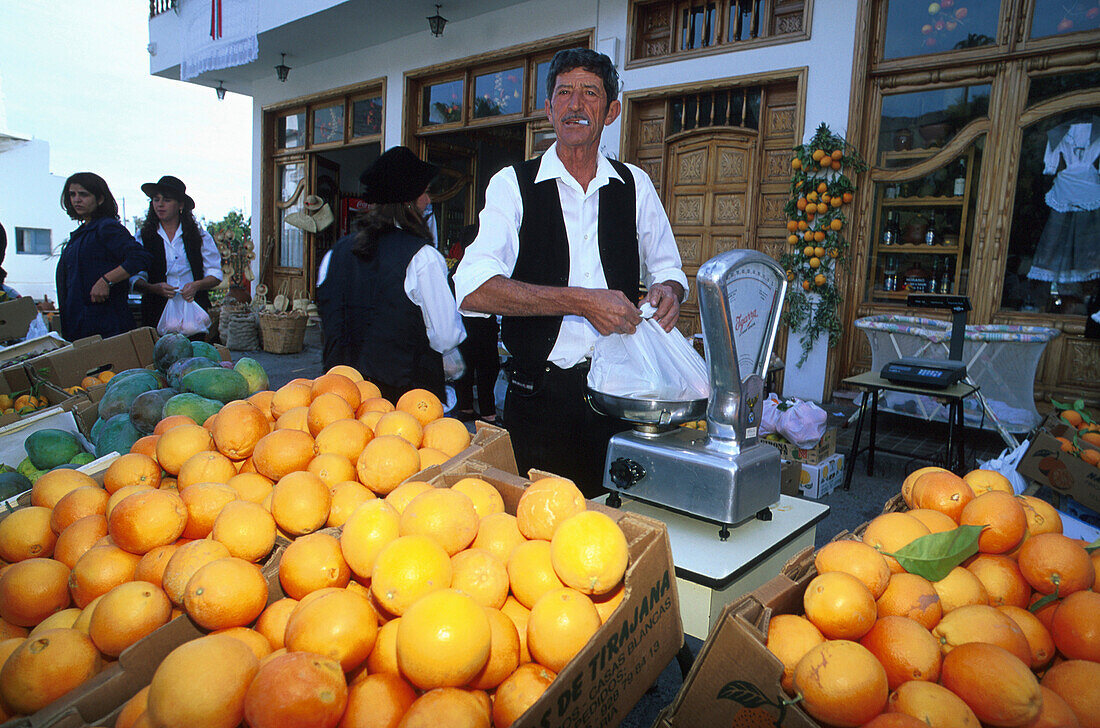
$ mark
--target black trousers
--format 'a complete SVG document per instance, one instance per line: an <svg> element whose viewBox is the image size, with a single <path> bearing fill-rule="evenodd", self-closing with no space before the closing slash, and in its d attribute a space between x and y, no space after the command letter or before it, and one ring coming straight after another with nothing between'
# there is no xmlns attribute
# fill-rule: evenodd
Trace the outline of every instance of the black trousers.
<svg viewBox="0 0 1100 728"><path fill-rule="evenodd" d="M466 365L466 373L454 383L457 410L473 410L473 390L475 383L477 388L477 413L483 417L492 416L496 412L494 391L500 368L498 345L498 335L499 327L495 316L488 317L463 317L463 321L468 337L458 346Z"/></svg>
<svg viewBox="0 0 1100 728"><path fill-rule="evenodd" d="M520 473L525 475L532 467L571 479L587 498L594 498L606 492L602 485L608 440L614 433L630 428L626 423L598 414L588 405L583 396L589 367L587 362L566 370L548 364L545 370L534 374L511 374L503 415L504 426L509 432ZM518 386L517 379L533 379Z"/></svg>

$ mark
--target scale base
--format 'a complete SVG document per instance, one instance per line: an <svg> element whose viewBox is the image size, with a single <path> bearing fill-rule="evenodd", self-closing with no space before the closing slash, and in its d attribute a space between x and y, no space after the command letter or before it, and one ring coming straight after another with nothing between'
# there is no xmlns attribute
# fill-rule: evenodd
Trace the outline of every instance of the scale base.
<svg viewBox="0 0 1100 728"><path fill-rule="evenodd" d="M685 428L677 428L672 431L657 435L628 432L617 434L610 440L605 467L604 487L612 492L610 499L620 493L630 498L710 521L725 527L735 525L754 517L768 518L763 513L780 499L780 451L769 445L760 443L744 448L736 456L706 448L706 432Z"/></svg>

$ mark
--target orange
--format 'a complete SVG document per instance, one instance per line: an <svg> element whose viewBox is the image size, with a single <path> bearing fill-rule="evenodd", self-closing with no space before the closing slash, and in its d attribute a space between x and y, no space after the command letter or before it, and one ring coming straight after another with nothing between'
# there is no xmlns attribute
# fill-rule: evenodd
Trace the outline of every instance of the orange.
<svg viewBox="0 0 1100 728"><path fill-rule="evenodd" d="M295 407L285 411L275 422L273 430L295 429L309 434L308 415L308 407Z"/></svg>
<svg viewBox="0 0 1100 728"><path fill-rule="evenodd" d="M1033 536L1044 533L1062 533L1062 523L1060 514L1053 506L1045 501L1033 496L1024 495L1019 497L1024 507L1027 520L1027 533Z"/></svg>
<svg viewBox="0 0 1100 728"><path fill-rule="evenodd" d="M892 574L885 558L877 550L862 542L849 539L840 539L829 542L816 552L814 556L815 567L819 574L838 571L847 573L859 579L871 592L876 600L885 590Z"/></svg>
<svg viewBox="0 0 1100 728"><path fill-rule="evenodd" d="M1028 724L1026 728L1080 728L1080 723L1067 702L1051 689L1041 684L1040 689L1042 696L1042 705L1039 715L1033 722Z"/></svg>
<svg viewBox="0 0 1100 728"><path fill-rule="evenodd" d="M84 608L95 598L106 593L119 584L132 580L138 563L141 557L112 545L100 545L89 549L77 560L68 576L68 584L72 597L72 601L79 607ZM5 576L14 568L14 564L4 575ZM3 581L0 576L0 593Z"/></svg>
<svg viewBox="0 0 1100 728"><path fill-rule="evenodd" d="M520 658L520 643L517 629L511 619L495 608L486 608L485 613L489 620L491 636L490 656L484 667L470 680L469 686L476 689L493 690L518 667Z"/></svg>
<svg viewBox="0 0 1100 728"><path fill-rule="evenodd" d="M291 615L299 604L298 600L285 597L268 605L258 618L254 626L255 631L264 636L268 641L272 650L285 648L285 637L286 625Z"/></svg>
<svg viewBox="0 0 1100 728"><path fill-rule="evenodd" d="M311 385L292 381L275 391L270 403L270 412L273 418L277 420L282 414L295 407L308 407L311 402Z"/></svg>
<svg viewBox="0 0 1100 728"><path fill-rule="evenodd" d="M622 581L628 564L629 555L626 537L617 523L604 513L596 511L583 511L560 522L551 539L551 559L555 572L565 585L588 595L608 593Z"/></svg>
<svg viewBox="0 0 1100 728"><path fill-rule="evenodd" d="M526 629L530 614L530 610L512 596L509 596L506 600L500 611L511 620L516 627L520 641L520 663L531 662L531 658L526 642Z"/></svg>
<svg viewBox="0 0 1100 728"><path fill-rule="evenodd" d="M491 628L485 609L468 596L452 589L440 589L422 597L405 610L397 634L397 659L401 672L411 683L424 690L440 687L456 687L465 685L483 668L489 659L491 647Z"/></svg>
<svg viewBox="0 0 1100 728"><path fill-rule="evenodd" d="M156 453L156 444L159 440L159 435L154 434L145 436L138 439L132 446L129 454L139 454L144 455L155 461ZM158 464L156 468L157 472L157 476L159 479L161 471Z"/></svg>
<svg viewBox="0 0 1100 728"><path fill-rule="evenodd" d="M424 389L414 389L408 391L401 396L396 403L396 410L412 414L422 426L443 417L443 405L437 396Z"/></svg>
<svg viewBox="0 0 1100 728"><path fill-rule="evenodd" d="M478 548L490 552L506 565L513 548L526 540L519 531L516 517L507 513L496 513L483 517L479 522L478 533L470 548Z"/></svg>
<svg viewBox="0 0 1100 728"><path fill-rule="evenodd" d="M273 548L277 537L277 527L273 517L262 505L248 501L236 500L225 505L214 522L211 533L211 538L225 545L231 555L253 562L258 562L269 554Z"/></svg>
<svg viewBox="0 0 1100 728"><path fill-rule="evenodd" d="M1029 603L1028 609L1032 612L1049 631L1052 627L1053 623L1053 615L1061 603L1061 599L1055 599L1036 609L1036 603L1041 599L1045 599L1044 595L1033 593Z"/></svg>
<svg viewBox="0 0 1100 728"><path fill-rule="evenodd" d="M588 596L571 588L552 589L541 596L531 609L527 625L527 647L533 659L538 663L560 672L598 630L602 623L594 605Z"/></svg>
<svg viewBox="0 0 1100 728"><path fill-rule="evenodd" d="M938 728L980 728L979 721L973 712L963 700L941 685L932 682L913 680L902 684L890 694L886 708L887 714L904 714L918 719L922 726L934 726Z"/></svg>
<svg viewBox="0 0 1100 728"><path fill-rule="evenodd" d="M168 622L173 607L166 594L159 586L143 581L134 581L119 585L103 596L92 615L89 627L89 636L99 650L106 656L115 657L135 642Z"/></svg>
<svg viewBox="0 0 1100 728"><path fill-rule="evenodd" d="M793 694L793 679L794 669L798 662L811 648L825 641L824 635L808 620L802 616L790 614L780 614L772 617L768 622L766 648L783 663L782 687L789 694Z"/></svg>
<svg viewBox="0 0 1100 728"><path fill-rule="evenodd" d="M236 491L239 499L256 503L260 503L271 493L274 484L271 480L257 473L240 472L225 483Z"/></svg>
<svg viewBox="0 0 1100 728"><path fill-rule="evenodd" d="M902 571L900 564L892 557L885 554L895 552L915 539L930 533L929 529L917 519L905 513L893 512L879 515L870 521L863 535L863 542L871 546L883 554L891 571L896 574Z"/></svg>
<svg viewBox="0 0 1100 728"><path fill-rule="evenodd" d="M350 569L359 578L369 580L379 553L387 544L399 537L399 514L384 500L374 499L361 504L344 522L340 538L341 551Z"/></svg>
<svg viewBox="0 0 1100 728"><path fill-rule="evenodd" d="M442 452L448 457L453 457L460 453L470 445L471 435L465 424L457 419L442 417L423 425L423 435L421 446L438 450Z"/></svg>
<svg viewBox="0 0 1100 728"><path fill-rule="evenodd" d="M417 697L416 690L399 675L380 673L368 675L363 679L349 686L347 706L341 724L347 728L395 728Z"/></svg>
<svg viewBox="0 0 1100 728"><path fill-rule="evenodd" d="M363 423L355 419L341 419L330 423L316 435L316 448L319 454L332 453L340 455L355 463L365 446L374 436L373 431Z"/></svg>
<svg viewBox="0 0 1100 728"><path fill-rule="evenodd" d="M102 488L94 488L90 486L84 486L72 491L61 498L53 509L49 519L49 525L54 534L59 534L78 519L91 515L104 515L109 497L108 492ZM4 525L0 522L0 532ZM5 557L0 556L6 560L11 561Z"/></svg>
<svg viewBox="0 0 1100 728"><path fill-rule="evenodd" d="M451 587L469 596L482 606L498 609L503 605L508 595L509 587L509 579L506 566L498 558L486 551L474 548L470 548L452 555L452 576Z"/></svg>
<svg viewBox="0 0 1100 728"><path fill-rule="evenodd" d="M252 457L257 472L276 482L288 474L293 472L306 470L309 462L317 455L313 438L307 433L297 430L276 430L262 438L256 445Z"/></svg>
<svg viewBox="0 0 1100 728"><path fill-rule="evenodd" d="M388 400L380 396L371 398L363 399L360 406L356 411L357 418L361 418L366 412L377 412L384 413L396 410L394 405Z"/></svg>
<svg viewBox="0 0 1100 728"><path fill-rule="evenodd" d="M151 489L130 495L115 506L108 518L109 535L119 547L136 554L143 554L156 547L172 543L183 534L188 522L188 509L181 497L173 491Z"/></svg>
<svg viewBox="0 0 1100 728"><path fill-rule="evenodd" d="M142 485L129 485L121 488L110 495L105 511L105 516L109 522L110 516L117 504L129 496L139 492L143 492L153 490L150 486ZM161 483L161 489L168 491L177 492L174 485L176 479L172 478L164 478ZM168 487L168 481L172 482L172 487Z"/></svg>
<svg viewBox="0 0 1100 728"><path fill-rule="evenodd" d="M311 435L315 436L331 423L344 419L354 419L355 409L343 397L331 392L324 392L316 396L308 407L307 416L307 424Z"/></svg>
<svg viewBox="0 0 1100 728"><path fill-rule="evenodd" d="M341 527L356 509L368 500L376 500L376 496L364 486L356 480L350 479L330 484L330 492L332 496L328 519L326 523L327 527ZM354 479L354 468L352 476Z"/></svg>
<svg viewBox="0 0 1100 728"><path fill-rule="evenodd" d="M852 575L842 572L830 572L816 576L808 585L803 597L805 616L829 639L859 639L870 630L876 620L876 605L872 594L862 582Z"/></svg>
<svg viewBox="0 0 1100 728"><path fill-rule="evenodd" d="M276 483L272 491L271 512L279 528L293 536L311 533L323 527L327 521L332 498L331 492L322 479L310 471L300 471L287 474Z"/></svg>
<svg viewBox="0 0 1100 728"><path fill-rule="evenodd" d="M927 724L911 716L901 713L883 713L863 725L863 728L927 728Z"/></svg>
<svg viewBox="0 0 1100 728"><path fill-rule="evenodd" d="M287 649L292 652L309 652L321 655L337 661L344 672L352 671L365 661L373 649L378 629L377 614L366 597L354 592L341 589L320 596L308 602L300 603L292 613L286 625L284 638Z"/></svg>
<svg viewBox="0 0 1100 728"><path fill-rule="evenodd" d="M308 594L326 587L345 587L350 580L351 572L341 552L339 541L333 535L326 533L313 533L299 538L290 543L282 555L279 565L279 579L287 596L300 600Z"/></svg>
<svg viewBox="0 0 1100 728"><path fill-rule="evenodd" d="M1023 633L1029 646L1030 654L1029 667L1033 670L1040 670L1048 664L1054 658L1056 647L1050 632L1035 615L1025 609L1013 606L1002 606L997 608L1000 612L1013 620Z"/></svg>
<svg viewBox="0 0 1100 728"><path fill-rule="evenodd" d="M423 535L399 536L383 547L377 555L371 575L371 591L380 606L392 615L400 616L419 599L430 593L450 586L453 572L449 555L435 540Z"/></svg>
<svg viewBox="0 0 1100 728"><path fill-rule="evenodd" d="M951 517L942 512L926 508L918 508L906 512L911 516L919 520L928 528L931 533L939 533L954 530L958 525Z"/></svg>
<svg viewBox="0 0 1100 728"><path fill-rule="evenodd" d="M67 582L69 571L65 565L52 559L42 558L30 558L4 568L0 578L0 618L13 625L24 627L33 627L53 613L67 608L71 602Z"/></svg>
<svg viewBox="0 0 1100 728"><path fill-rule="evenodd" d="M323 483L331 489L335 484L349 480L356 480L357 472L353 463L345 456L333 453L322 453L313 458L308 465L307 470L320 478Z"/></svg>
<svg viewBox="0 0 1100 728"><path fill-rule="evenodd" d="M602 623L606 623L622 601L625 595L625 581L616 588L611 591L601 595L594 595L592 598L595 605L600 616Z"/></svg>
<svg viewBox="0 0 1100 728"><path fill-rule="evenodd" d="M991 554L980 554L965 566L982 582L988 594L989 602L992 606L1010 605L1027 608L1031 590L1016 561L1006 556Z"/></svg>
<svg viewBox="0 0 1100 728"><path fill-rule="evenodd" d="M494 697L492 712L493 725L499 728L513 724L542 696L556 677L556 673L538 664L528 662L521 665L497 687Z"/></svg>
<svg viewBox="0 0 1100 728"><path fill-rule="evenodd" d="M239 640L248 645L258 660L262 660L272 653L273 650L270 643L266 637L255 630L245 627L232 627L211 632L210 634L217 634L229 636Z"/></svg>
<svg viewBox="0 0 1100 728"><path fill-rule="evenodd" d="M583 495L573 482L563 478L545 477L533 482L524 491L519 500L516 511L517 525L521 533L528 539L537 539L550 540L557 525L569 517L586 510L587 505Z"/></svg>
<svg viewBox="0 0 1100 728"><path fill-rule="evenodd" d="M57 537L51 526L52 510L38 505L16 509L0 522L0 559L10 563L36 557L49 558L53 552ZM79 489L71 493L77 493Z"/></svg>
<svg viewBox="0 0 1100 728"><path fill-rule="evenodd" d="M399 728L436 728L442 720L445 724L454 728L488 728L490 704L479 699L477 692L451 687L433 689L420 696L409 708L399 724Z"/></svg>
<svg viewBox="0 0 1100 728"><path fill-rule="evenodd" d="M932 583L939 598L943 615L962 606L975 604L984 605L989 605L989 595L980 579L972 572L960 566L952 569L945 578Z"/></svg>
<svg viewBox="0 0 1100 728"><path fill-rule="evenodd" d="M251 456L257 441L271 431L271 425L262 409L247 401L233 401L224 406L220 411L212 429L212 435L218 450L233 460L240 460Z"/></svg>
<svg viewBox="0 0 1100 728"><path fill-rule="evenodd" d="M878 617L891 616L904 616L914 620L927 629L934 627L942 618L942 609L938 595L932 583L920 576L903 572L893 575L886 590L876 603Z"/></svg>
<svg viewBox="0 0 1100 728"><path fill-rule="evenodd" d="M830 640L811 648L795 667L793 688L804 696L801 705L811 716L824 723L839 726L859 726L883 712L889 693L886 672L869 650L857 643L846 640Z"/></svg>
<svg viewBox="0 0 1100 728"><path fill-rule="evenodd" d="M475 511L479 519L497 513L504 513L505 505L502 497L495 487L483 479L475 477L466 477L459 480L452 485L450 489L467 495L473 503Z"/></svg>
<svg viewBox="0 0 1100 728"><path fill-rule="evenodd" d="M244 718L245 694L258 670L258 660L245 643L226 635L209 635L182 644L167 655L153 673L149 687L147 712L152 725L165 728L236 728Z"/></svg>
<svg viewBox="0 0 1100 728"><path fill-rule="evenodd" d="M157 442L157 459L162 469L173 475L177 475L185 462L194 454L204 451L215 450L215 444L209 431L200 425L190 424L182 424L171 429L162 434Z"/></svg>
<svg viewBox="0 0 1100 728"><path fill-rule="evenodd" d="M972 642L958 646L944 657L941 672L941 684L960 697L983 723L1000 726L1021 726L1036 718L1041 708L1042 696L1038 681L1025 662L1003 648L996 645L978 642Z"/></svg>
<svg viewBox="0 0 1100 728"><path fill-rule="evenodd" d="M146 581L158 585L162 585L164 572L171 557L182 544L177 541L176 543L154 548L141 557L135 569L134 581Z"/></svg>
<svg viewBox="0 0 1100 728"><path fill-rule="evenodd" d="M390 493L396 486L420 470L419 452L407 439L394 435L377 436L367 443L357 461L358 479L376 494L383 495Z"/></svg>
<svg viewBox="0 0 1100 728"><path fill-rule="evenodd" d="M355 383L363 382L364 378L362 374L352 366L342 365L335 365L328 370L325 374L338 374L343 376Z"/></svg>
<svg viewBox="0 0 1100 728"><path fill-rule="evenodd" d="M556 573L553 567L550 542L542 540L531 540L517 545L510 554L507 566L512 595L529 610L545 593L565 586Z"/></svg>
<svg viewBox="0 0 1100 728"><path fill-rule="evenodd" d="M1082 416L1078 411L1071 409L1067 409L1059 412L1059 417L1064 421L1076 428L1083 424L1084 420Z"/></svg>
<svg viewBox="0 0 1100 728"><path fill-rule="evenodd" d="M231 555L226 546L217 541L203 538L179 546L169 559L164 569L161 584L167 596L174 605L181 606L187 589L188 582L198 569L211 562Z"/></svg>
<svg viewBox="0 0 1100 728"><path fill-rule="evenodd" d="M942 657L938 641L925 627L910 618L901 616L888 616L878 619L872 629L858 641L875 656L885 669L890 690L896 690L902 683L912 680L936 682L939 676Z"/></svg>
<svg viewBox="0 0 1100 728"><path fill-rule="evenodd" d="M980 525L984 526L979 538L979 551L988 554L998 554L1010 551L1021 541L1026 531L1027 519L1022 505L1016 497L1000 491L991 491L975 498L963 508L959 520L960 525Z"/></svg>
<svg viewBox="0 0 1100 728"><path fill-rule="evenodd" d="M964 507L974 499L974 493L968 484L961 478L949 472L941 471L933 471L920 476L913 485L912 494L917 508L927 508L941 512L957 522Z"/></svg>
<svg viewBox="0 0 1100 728"><path fill-rule="evenodd" d="M977 496L989 491L999 491L1014 495L1015 493L1010 481L1003 475L995 471L980 469L976 469L965 474L962 479L971 487L973 494Z"/></svg>
<svg viewBox="0 0 1100 728"><path fill-rule="evenodd" d="M1082 659L1100 663L1100 594L1092 591L1078 591L1064 598L1053 614L1050 630L1059 651L1066 657L1072 660Z"/></svg>
<svg viewBox="0 0 1100 728"><path fill-rule="evenodd" d="M373 433L374 428L384 412L376 410L367 410L368 405L365 401L357 411L357 420L369 427ZM387 411L392 411L392 407ZM380 401L385 402L385 400Z"/></svg>
<svg viewBox="0 0 1100 728"><path fill-rule="evenodd" d="M1100 691L1095 690L1100 681L1100 663L1089 661L1071 659L1053 666L1044 673L1041 684L1054 692L1066 702L1083 728L1097 728L1100 724Z"/></svg>
<svg viewBox="0 0 1100 728"><path fill-rule="evenodd" d="M212 630L248 625L260 615L267 603L268 590L266 581L258 566L244 560L233 557L225 557L203 565L189 578L183 599L183 606L189 616L202 628Z"/></svg>
<svg viewBox="0 0 1100 728"><path fill-rule="evenodd" d="M171 415L159 421L155 427L153 434L158 436L163 434L167 431L177 426L185 424L197 424L192 418L186 415Z"/></svg>
<svg viewBox="0 0 1100 728"><path fill-rule="evenodd" d="M401 514L399 523L401 535L421 534L433 538L452 556L472 543L477 533L479 521L472 500L461 492L446 488L432 488L415 497L406 507Z"/></svg>
<svg viewBox="0 0 1100 728"><path fill-rule="evenodd" d="M423 481L414 481L410 480L402 483L395 488L389 493L385 495L385 501L393 507L399 514L403 513L409 502L422 493L431 490L435 486Z"/></svg>
<svg viewBox="0 0 1100 728"><path fill-rule="evenodd" d="M351 408L353 412L361 402L361 393L355 379L338 372L331 371L314 379L311 385L311 398L314 402L321 394L332 393L342 398Z"/></svg>
<svg viewBox="0 0 1100 728"><path fill-rule="evenodd" d="M10 623L0 617L0 641L4 641L16 638L21 638L26 637L29 633L28 629ZM0 666L2 666L2 661L0 661Z"/></svg>
<svg viewBox="0 0 1100 728"><path fill-rule="evenodd" d="M31 505L52 508L66 495L70 492L84 486L99 487L95 480L86 474L76 470L65 468L59 468L50 471L40 476L35 480L31 490Z"/></svg>
<svg viewBox="0 0 1100 728"><path fill-rule="evenodd" d="M400 410L395 410L382 415L372 429L377 437L389 435L398 436L406 440L415 448L420 448L423 437L423 426L413 414Z"/></svg>
<svg viewBox="0 0 1100 728"><path fill-rule="evenodd" d="M95 598L86 606L82 609L80 614L72 626L73 628L78 630L85 634L89 632L91 618L94 614L94 610L102 599L103 594Z"/></svg>
<svg viewBox="0 0 1100 728"><path fill-rule="evenodd" d="M29 632L29 637L35 637L43 631L48 629L65 628L65 629L74 628L75 623L83 611L79 608L71 607L54 613L44 619Z"/></svg>
<svg viewBox="0 0 1100 728"><path fill-rule="evenodd" d="M207 537L212 530L214 522L224 506L238 498L236 490L226 484L218 482L201 482L187 488L179 494L187 509L188 521L182 534L182 538L198 539Z"/></svg>
<svg viewBox="0 0 1100 728"><path fill-rule="evenodd" d="M1059 533L1043 533L1029 537L1021 547L1017 559L1021 573L1033 589L1044 594L1058 593L1059 597L1065 597L1074 592L1091 588L1096 577L1095 570L1089 554L1080 543Z"/></svg>
<svg viewBox="0 0 1100 728"><path fill-rule="evenodd" d="M125 702L119 713L113 728L135 728L135 724L137 720L147 709L148 686L146 686Z"/></svg>
<svg viewBox="0 0 1100 728"><path fill-rule="evenodd" d="M916 481L918 479L927 472L949 472L943 468L936 466L929 466L914 471L904 478L901 488L901 493L906 504L911 508L915 508L915 501L913 500L912 491Z"/></svg>
<svg viewBox="0 0 1100 728"><path fill-rule="evenodd" d="M370 674L382 673L400 676L400 670L397 664L396 647L396 636L401 620L400 616L383 623L379 629L374 648L368 657L366 665Z"/></svg>
<svg viewBox="0 0 1100 728"><path fill-rule="evenodd" d="M276 392L269 390L262 390L248 397L246 400L261 410L270 423L275 419L271 413L271 403Z"/></svg>
<svg viewBox="0 0 1100 728"><path fill-rule="evenodd" d="M44 631L35 637L26 639L11 652L0 671L0 696L5 706L18 714L33 714L93 677L100 669L102 664L100 656L91 640L85 634L73 629L55 629Z"/></svg>
<svg viewBox="0 0 1100 728"><path fill-rule="evenodd" d="M381 397L380 391L377 385L370 381L361 378L357 380L353 377L349 376L355 383L360 392L360 399L361 403L368 401L368 400Z"/></svg>
<svg viewBox="0 0 1100 728"><path fill-rule="evenodd" d="M946 615L932 630L932 634L939 642L941 650L945 656L962 644L977 642L994 644L1010 652L1022 661L1030 662L1031 650L1023 632L1009 616L990 606L971 605L956 609Z"/></svg>

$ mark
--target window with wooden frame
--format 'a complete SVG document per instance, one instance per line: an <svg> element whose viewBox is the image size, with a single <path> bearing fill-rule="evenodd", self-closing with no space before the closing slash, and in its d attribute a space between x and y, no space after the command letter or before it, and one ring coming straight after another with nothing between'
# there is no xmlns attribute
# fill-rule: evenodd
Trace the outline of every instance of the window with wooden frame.
<svg viewBox="0 0 1100 728"><path fill-rule="evenodd" d="M679 59L683 57L733 50L751 46L806 39L808 35L804 20L808 16L807 7L811 0L637 0L632 5L632 40L629 56L629 63Z"/></svg>

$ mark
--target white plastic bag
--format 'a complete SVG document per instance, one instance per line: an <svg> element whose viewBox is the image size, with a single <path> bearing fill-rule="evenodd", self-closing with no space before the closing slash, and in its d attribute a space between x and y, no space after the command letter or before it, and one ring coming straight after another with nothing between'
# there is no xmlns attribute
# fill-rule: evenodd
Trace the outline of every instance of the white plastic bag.
<svg viewBox="0 0 1100 728"><path fill-rule="evenodd" d="M27 341L45 336L50 333L41 313L37 313L34 319L29 326L27 336L23 339Z"/></svg>
<svg viewBox="0 0 1100 728"><path fill-rule="evenodd" d="M777 427L779 433L799 448L809 448L817 444L825 432L827 417L827 413L815 403L807 401L799 401L780 413Z"/></svg>
<svg viewBox="0 0 1100 728"><path fill-rule="evenodd" d="M622 397L668 401L685 401L707 398L710 392L709 375L706 362L677 329L667 333L651 317L654 308L648 305L642 307L643 320L633 334L615 334L600 337L595 344L588 380L589 387L596 391Z"/></svg>
<svg viewBox="0 0 1100 728"><path fill-rule="evenodd" d="M1017 472L1016 468L1030 446L1030 440L1026 440L1013 450L1004 449L997 457L986 461L978 461L978 467L981 469L994 471L999 473L1008 479L1017 495L1022 494L1027 486L1026 480Z"/></svg>
<svg viewBox="0 0 1100 728"><path fill-rule="evenodd" d="M780 407L782 400L774 393L769 393L763 403L763 410L760 423L759 434L762 437L769 434L778 433L778 424L779 418L782 413Z"/></svg>
<svg viewBox="0 0 1100 728"><path fill-rule="evenodd" d="M181 294L177 294L167 302L157 326L157 331L162 336L169 333L178 333L188 336L206 332L211 324L211 320L207 312L195 301L186 301Z"/></svg>

